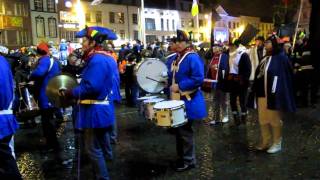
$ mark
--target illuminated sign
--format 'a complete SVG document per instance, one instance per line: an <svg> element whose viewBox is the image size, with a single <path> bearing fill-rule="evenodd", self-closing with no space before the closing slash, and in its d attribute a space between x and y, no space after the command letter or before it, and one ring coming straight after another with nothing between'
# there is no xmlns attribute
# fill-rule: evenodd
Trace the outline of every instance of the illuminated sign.
<svg viewBox="0 0 320 180"><path fill-rule="evenodd" d="M216 28L214 31L215 42L216 41L222 42L229 41L229 34L228 29L224 28Z"/></svg>
<svg viewBox="0 0 320 180"><path fill-rule="evenodd" d="M60 11L60 21L63 23L78 23L79 21L76 13L74 12L64 11Z"/></svg>
<svg viewBox="0 0 320 180"><path fill-rule="evenodd" d="M22 17L8 16L3 16L3 27L6 28L23 28L23 19Z"/></svg>

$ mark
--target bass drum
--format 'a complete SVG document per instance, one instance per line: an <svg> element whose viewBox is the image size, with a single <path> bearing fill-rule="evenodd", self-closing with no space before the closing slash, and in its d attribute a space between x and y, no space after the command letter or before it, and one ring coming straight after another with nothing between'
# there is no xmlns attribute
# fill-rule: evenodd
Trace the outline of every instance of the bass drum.
<svg viewBox="0 0 320 180"><path fill-rule="evenodd" d="M135 69L135 74L137 82L141 89L142 89L147 92L152 94L161 92L165 87L165 85L164 80L168 70L166 64L159 60L160 59L152 58L147 58L147 59L138 64Z"/></svg>

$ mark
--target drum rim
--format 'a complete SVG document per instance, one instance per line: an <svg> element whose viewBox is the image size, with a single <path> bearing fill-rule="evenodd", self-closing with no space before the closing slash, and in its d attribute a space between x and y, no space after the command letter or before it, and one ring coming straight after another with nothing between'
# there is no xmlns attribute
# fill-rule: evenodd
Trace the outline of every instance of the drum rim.
<svg viewBox="0 0 320 180"><path fill-rule="evenodd" d="M159 102L165 101L165 99L162 98L147 99L143 101L144 104L148 104L148 103L158 103ZM151 101L151 100L156 100L156 99L161 101ZM148 102L145 102L145 101L148 101ZM149 102L150 101L150 102Z"/></svg>
<svg viewBox="0 0 320 180"><path fill-rule="evenodd" d="M171 110L175 110L183 108L185 108L185 105L184 104L176 107L168 108L158 108L154 107L152 108L158 111Z"/></svg>
<svg viewBox="0 0 320 180"><path fill-rule="evenodd" d="M137 79L137 72L141 65L148 61L149 60L155 60L160 62L166 66L164 67L167 67L166 64L159 59L155 58L147 58L149 59L145 59L139 63L138 63L134 69L134 76L137 83L140 89L141 89L149 93L155 94L159 93L165 89L165 87L164 87L159 91L155 92L151 92L146 90L143 88L142 88Z"/></svg>
<svg viewBox="0 0 320 180"><path fill-rule="evenodd" d="M140 97L136 99L139 100L139 101L151 99L158 98L158 96L142 96L144 97ZM145 97L151 97L146 99L140 99Z"/></svg>
<svg viewBox="0 0 320 180"><path fill-rule="evenodd" d="M175 102L181 102L183 104L173 107L172 108L180 107L180 106L185 106L185 102L181 100L166 100L166 102L172 102L172 101L175 101ZM157 108L155 107L155 109L168 109L168 108ZM162 103L165 102L165 101L162 101ZM159 103L161 103L159 102ZM171 109L171 108L170 109Z"/></svg>

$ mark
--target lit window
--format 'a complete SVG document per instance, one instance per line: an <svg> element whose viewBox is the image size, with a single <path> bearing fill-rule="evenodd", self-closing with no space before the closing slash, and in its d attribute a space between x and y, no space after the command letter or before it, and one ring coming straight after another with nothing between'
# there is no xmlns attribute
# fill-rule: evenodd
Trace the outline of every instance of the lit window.
<svg viewBox="0 0 320 180"><path fill-rule="evenodd" d="M174 32L175 28L175 20L172 20L172 29Z"/></svg>
<svg viewBox="0 0 320 180"><path fill-rule="evenodd" d="M34 7L36 11L43 11L43 0L34 0Z"/></svg>
<svg viewBox="0 0 320 180"><path fill-rule="evenodd" d="M86 13L85 16L86 22L91 22L91 14L90 13Z"/></svg>
<svg viewBox="0 0 320 180"><path fill-rule="evenodd" d="M48 12L55 12L56 11L55 4L55 0L47 0L47 8Z"/></svg>
<svg viewBox="0 0 320 180"><path fill-rule="evenodd" d="M155 24L155 19L150 18L146 18L145 21L145 26L146 30L155 30L156 29Z"/></svg>
<svg viewBox="0 0 320 180"><path fill-rule="evenodd" d="M137 14L132 14L132 18L133 24L138 24L138 18Z"/></svg>
<svg viewBox="0 0 320 180"><path fill-rule="evenodd" d="M189 27L194 27L194 20L193 19L189 20L189 24L188 22Z"/></svg>
<svg viewBox="0 0 320 180"><path fill-rule="evenodd" d="M120 24L124 24L125 23L124 18L124 13L117 13L118 17L118 23Z"/></svg>
<svg viewBox="0 0 320 180"><path fill-rule="evenodd" d="M204 25L204 21L203 20L199 20L199 27L203 27Z"/></svg>
<svg viewBox="0 0 320 180"><path fill-rule="evenodd" d="M134 40L138 40L139 38L139 31L135 30L134 31Z"/></svg>
<svg viewBox="0 0 320 180"><path fill-rule="evenodd" d="M115 23L115 13L113 12L109 12L109 22L111 23Z"/></svg>
<svg viewBox="0 0 320 180"><path fill-rule="evenodd" d="M120 37L123 41L125 38L125 31L124 30L120 30Z"/></svg>
<svg viewBox="0 0 320 180"><path fill-rule="evenodd" d="M96 14L96 23L102 23L102 12L101 11L97 11Z"/></svg>
<svg viewBox="0 0 320 180"><path fill-rule="evenodd" d="M165 19L161 18L161 31L165 30L164 29L164 20Z"/></svg>

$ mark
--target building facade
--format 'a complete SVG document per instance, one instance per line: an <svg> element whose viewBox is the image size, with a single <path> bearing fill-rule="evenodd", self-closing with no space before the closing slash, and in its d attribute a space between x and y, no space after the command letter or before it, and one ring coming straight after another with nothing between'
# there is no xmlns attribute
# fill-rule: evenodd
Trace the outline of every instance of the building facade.
<svg viewBox="0 0 320 180"><path fill-rule="evenodd" d="M58 18L57 5L55 0L30 0L30 12L31 16L32 32L32 44L36 45L37 44L43 41L46 42L52 41L56 43L59 39L58 24Z"/></svg>
<svg viewBox="0 0 320 180"><path fill-rule="evenodd" d="M31 43L31 32L29 8L29 1L21 0L0 0L0 29L1 33L0 38L0 44L6 46L10 48L15 48L28 45Z"/></svg>

